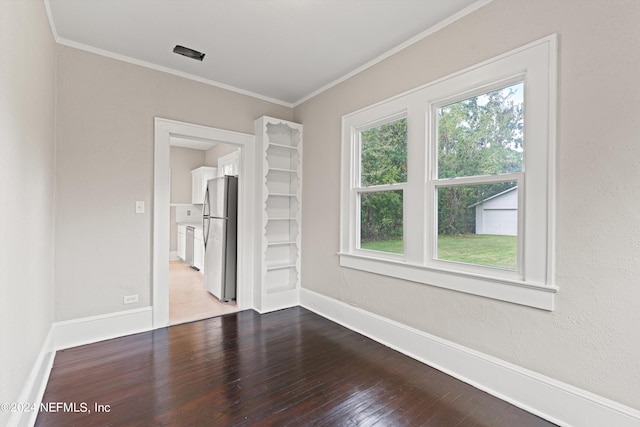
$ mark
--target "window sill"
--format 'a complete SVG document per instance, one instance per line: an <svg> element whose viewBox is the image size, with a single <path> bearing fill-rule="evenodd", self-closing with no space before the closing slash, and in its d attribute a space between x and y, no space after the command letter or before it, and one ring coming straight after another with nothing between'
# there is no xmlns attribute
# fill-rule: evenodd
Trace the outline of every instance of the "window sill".
<svg viewBox="0 0 640 427"><path fill-rule="evenodd" d="M340 257L340 266L411 281L508 302L550 311L554 311L554 299L557 291L557 287L471 274L432 268L400 261L346 253L337 253Z"/></svg>

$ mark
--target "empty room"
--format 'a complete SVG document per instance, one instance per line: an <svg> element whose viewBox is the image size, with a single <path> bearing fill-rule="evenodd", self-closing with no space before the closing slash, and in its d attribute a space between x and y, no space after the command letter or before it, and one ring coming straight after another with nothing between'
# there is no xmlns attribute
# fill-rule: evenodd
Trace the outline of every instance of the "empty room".
<svg viewBox="0 0 640 427"><path fill-rule="evenodd" d="M533 426L640 426L640 75L640 1L629 0L0 0L0 426L122 425Z"/></svg>

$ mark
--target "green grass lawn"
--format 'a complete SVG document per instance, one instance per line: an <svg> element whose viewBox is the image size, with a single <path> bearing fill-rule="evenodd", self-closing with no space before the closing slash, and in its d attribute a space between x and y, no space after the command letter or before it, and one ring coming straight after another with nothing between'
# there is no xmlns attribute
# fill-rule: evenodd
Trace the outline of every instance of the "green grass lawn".
<svg viewBox="0 0 640 427"><path fill-rule="evenodd" d="M486 235L466 234L457 236L439 236L438 243L438 259L512 269L517 269L517 236ZM388 240L373 242L363 242L360 248L393 253L403 253L403 240Z"/></svg>
<svg viewBox="0 0 640 427"><path fill-rule="evenodd" d="M386 252L401 254L403 253L403 241L398 239L399 240L390 240L370 242L361 242L361 248L364 249Z"/></svg>

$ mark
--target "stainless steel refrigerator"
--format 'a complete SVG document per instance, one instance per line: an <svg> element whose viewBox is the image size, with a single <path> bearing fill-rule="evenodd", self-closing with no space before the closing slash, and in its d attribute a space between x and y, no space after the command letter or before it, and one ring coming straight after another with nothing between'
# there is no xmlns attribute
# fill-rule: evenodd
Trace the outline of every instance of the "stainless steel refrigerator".
<svg viewBox="0 0 640 427"><path fill-rule="evenodd" d="M207 290L222 302L227 302L236 298L237 248L237 212L238 190L238 177L229 175L209 180L207 186L203 208L203 233L205 249L204 262L204 285Z"/></svg>

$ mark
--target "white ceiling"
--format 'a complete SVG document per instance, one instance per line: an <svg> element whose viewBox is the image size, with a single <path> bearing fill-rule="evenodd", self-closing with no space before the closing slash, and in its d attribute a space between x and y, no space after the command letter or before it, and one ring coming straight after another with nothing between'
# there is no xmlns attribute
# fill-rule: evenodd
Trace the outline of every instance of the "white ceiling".
<svg viewBox="0 0 640 427"><path fill-rule="evenodd" d="M434 30L486 4L489 0L46 0L56 41L61 43L169 72L291 106L296 104L376 62ZM200 62L172 53L176 43L206 53L204 61Z"/></svg>

